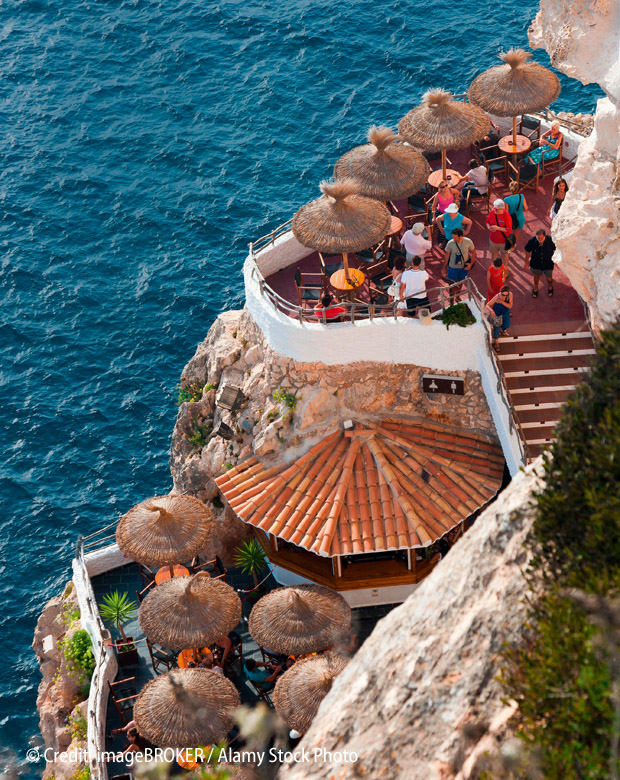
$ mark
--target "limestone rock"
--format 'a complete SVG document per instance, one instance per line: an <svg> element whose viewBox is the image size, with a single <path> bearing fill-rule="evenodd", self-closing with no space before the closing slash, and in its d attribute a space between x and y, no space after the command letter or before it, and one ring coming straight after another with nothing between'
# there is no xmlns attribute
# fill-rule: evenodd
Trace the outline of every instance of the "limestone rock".
<svg viewBox="0 0 620 780"><path fill-rule="evenodd" d="M355 764L313 762L288 766L281 773L282 780L309 780L313 778L386 778L402 780L446 780L459 774L460 780L471 777L477 762L476 747L492 726L496 733L507 717L496 676L499 670L498 656L504 642L517 639L527 612L523 600L527 586L522 573L527 561L524 541L532 525L531 492L537 479L531 466L526 473L519 474L493 505L489 507L403 605L384 617L338 679L320 708L316 718L300 746L309 750L354 751L359 755Z"/></svg>

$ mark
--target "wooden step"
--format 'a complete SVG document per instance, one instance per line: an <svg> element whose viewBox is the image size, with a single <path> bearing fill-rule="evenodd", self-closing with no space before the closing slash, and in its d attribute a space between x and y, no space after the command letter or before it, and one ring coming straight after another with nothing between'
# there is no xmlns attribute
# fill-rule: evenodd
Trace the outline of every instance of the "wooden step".
<svg viewBox="0 0 620 780"><path fill-rule="evenodd" d="M560 410L559 406L554 408L531 409L520 411L518 415L521 424L523 428L536 426L545 423L555 425L560 416Z"/></svg>
<svg viewBox="0 0 620 780"><path fill-rule="evenodd" d="M548 425L542 425L532 428L523 428L523 432L527 443L531 442L544 443L552 440L554 436L555 424Z"/></svg>
<svg viewBox="0 0 620 780"><path fill-rule="evenodd" d="M511 336L536 336L546 334L554 334L582 332L589 332L588 324L584 319L577 321L564 321L524 324L511 324L510 330Z"/></svg>
<svg viewBox="0 0 620 780"><path fill-rule="evenodd" d="M547 374L571 373L580 369L586 370L589 365L589 356L574 355L558 356L551 359L548 357L525 357L521 358L508 356L504 357L500 354L500 360L506 377L517 376L529 373Z"/></svg>
<svg viewBox="0 0 620 780"><path fill-rule="evenodd" d="M512 356L528 356L533 357L537 355L551 357L569 354L588 355L594 355L595 351L591 339L568 337L556 339L535 340L507 339L500 342L500 358Z"/></svg>
<svg viewBox="0 0 620 780"><path fill-rule="evenodd" d="M578 339L583 343L594 343L590 330L585 331L560 333L535 333L523 335L516 335L511 326L510 331L510 335L504 335L500 337L500 343L506 343L519 342L523 343L534 342L544 342L550 340L559 340Z"/></svg>
<svg viewBox="0 0 620 780"><path fill-rule="evenodd" d="M518 390L543 391L554 388L554 390L567 389L572 390L576 384L583 380L586 372L572 372L568 374L564 373L555 375L551 373L543 375L528 375L507 377L506 382L507 386L511 393Z"/></svg>
<svg viewBox="0 0 620 780"><path fill-rule="evenodd" d="M571 394L572 390L562 389L564 390L548 390L544 388L526 389L516 389L511 392L512 401L518 413L523 410L535 408L561 408Z"/></svg>

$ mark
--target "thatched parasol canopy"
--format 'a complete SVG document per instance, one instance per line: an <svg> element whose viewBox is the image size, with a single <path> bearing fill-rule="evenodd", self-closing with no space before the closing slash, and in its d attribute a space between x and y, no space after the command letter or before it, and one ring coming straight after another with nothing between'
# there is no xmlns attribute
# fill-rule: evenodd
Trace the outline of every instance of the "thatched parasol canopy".
<svg viewBox="0 0 620 780"><path fill-rule="evenodd" d="M411 147L398 142L400 138L390 128L372 126L368 133L369 143L356 147L341 157L334 166L334 175L336 179L351 179L355 181L360 194L383 201L404 198L416 193L425 184L430 173L430 166L421 153Z"/></svg>
<svg viewBox="0 0 620 780"><path fill-rule="evenodd" d="M398 127L399 135L413 146L431 152L463 148L484 137L490 126L490 119L481 109L470 104L453 100L452 95L444 90L438 89L426 92L420 105L413 109L400 120Z"/></svg>
<svg viewBox="0 0 620 780"><path fill-rule="evenodd" d="M158 747L184 749L217 742L225 737L233 724L232 711L240 704L239 695L235 687L227 678L210 670L202 669L174 669L149 681L142 690L134 706L133 716L140 734Z"/></svg>
<svg viewBox="0 0 620 780"><path fill-rule="evenodd" d="M201 501L191 496L183 495L166 495L142 501L131 509L121 518L116 531L117 544L123 553L133 560L146 565L161 566L172 565L189 560L205 548L213 533L213 515L210 509Z"/></svg>
<svg viewBox="0 0 620 780"><path fill-rule="evenodd" d="M196 575L173 578L151 590L140 606L138 618L141 627L150 641L175 650L201 647L211 644L235 628L241 618L241 602L234 589L219 579L212 579L207 572L200 572Z"/></svg>
<svg viewBox="0 0 620 780"><path fill-rule="evenodd" d="M296 654L320 651L331 646L350 630L351 620L351 610L344 598L336 592L320 585L298 585L277 589L269 593L257 602L253 608L249 620L249 631L254 640L262 647L277 653Z"/></svg>
<svg viewBox="0 0 620 780"><path fill-rule="evenodd" d="M330 254L356 252L370 247L383 239L390 228L391 216L385 205L374 199L357 194L357 184L352 180L347 179L342 181L321 183L322 197L303 206L293 217L292 226L293 233L299 242L306 247Z"/></svg>
<svg viewBox="0 0 620 780"><path fill-rule="evenodd" d="M523 113L539 111L546 107L558 97L561 88L560 81L556 74L538 63L528 62L531 54L522 49L511 49L500 56L504 64L493 67L485 71L475 78L468 91L469 100L486 111L501 117L513 117Z"/></svg>
<svg viewBox="0 0 620 780"><path fill-rule="evenodd" d="M326 653L298 661L280 677L276 684L273 698L276 709L286 722L288 726L302 734L306 733L312 722L323 699L331 689L334 679L342 672L348 661L347 657L334 653Z"/></svg>

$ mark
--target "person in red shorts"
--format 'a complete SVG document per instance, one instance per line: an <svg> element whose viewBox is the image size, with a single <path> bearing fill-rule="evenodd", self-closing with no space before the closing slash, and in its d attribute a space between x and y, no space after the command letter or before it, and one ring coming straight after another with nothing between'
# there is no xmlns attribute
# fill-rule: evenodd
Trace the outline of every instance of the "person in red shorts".
<svg viewBox="0 0 620 780"><path fill-rule="evenodd" d="M342 317L346 312L346 309L335 301L331 294L326 293L318 304L314 308L317 318L321 321L323 321L323 313L324 311L326 321L329 322L341 321Z"/></svg>
<svg viewBox="0 0 620 780"><path fill-rule="evenodd" d="M489 231L489 244L491 252L491 260L494 260L501 255L504 265L508 266L508 251L506 248L506 240L511 236L513 227L512 220L503 200L496 199L490 212L486 220L486 224Z"/></svg>

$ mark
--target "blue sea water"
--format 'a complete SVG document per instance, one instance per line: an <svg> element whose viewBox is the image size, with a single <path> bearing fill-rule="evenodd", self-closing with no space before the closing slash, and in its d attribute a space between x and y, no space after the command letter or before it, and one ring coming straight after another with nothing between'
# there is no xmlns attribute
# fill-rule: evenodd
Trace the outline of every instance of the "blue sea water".
<svg viewBox="0 0 620 780"><path fill-rule="evenodd" d="M429 0L408 4L362 0L287 0L270 4L224 0L218 3L201 0L13 0L0 5L1 82L0 191L0 429L2 433L0 615L2 674L0 678L0 752L21 758L39 726L34 704L40 674L29 644L42 604L66 583L76 535L91 532L115 519L139 499L169 490L168 448L175 417L174 388L181 371L219 311L243 305L241 269L248 242L289 218L300 205L318 195L317 185L344 151L363 141L370 123L396 124L430 86L460 91L506 47L527 45L526 29L538 6L533 0L482 1L449 6ZM575 111L592 111L600 91L565 79L557 107ZM22 768L26 776L36 776L43 765Z"/></svg>

